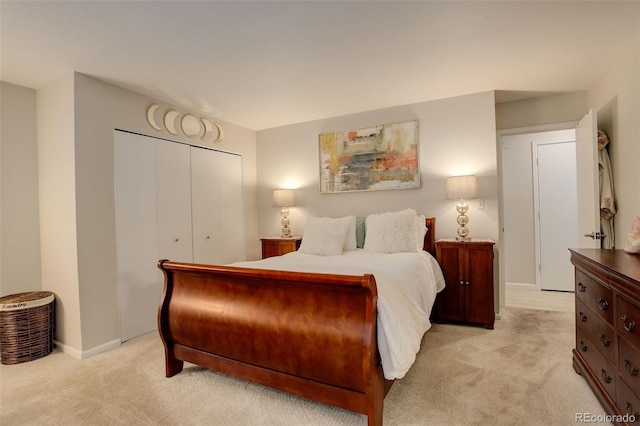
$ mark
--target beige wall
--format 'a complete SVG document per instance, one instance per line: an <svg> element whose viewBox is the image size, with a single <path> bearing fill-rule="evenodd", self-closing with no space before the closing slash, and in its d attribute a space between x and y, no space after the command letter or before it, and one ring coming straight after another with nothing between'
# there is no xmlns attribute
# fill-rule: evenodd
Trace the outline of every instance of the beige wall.
<svg viewBox="0 0 640 426"><path fill-rule="evenodd" d="M0 185L0 296L41 289L40 244L40 232L38 208L38 189L36 111L36 91L2 82L0 86Z"/></svg>
<svg viewBox="0 0 640 426"><path fill-rule="evenodd" d="M457 230L455 202L444 198L444 181L447 176L463 174L477 174L485 203L485 210L477 210L477 203L470 202L470 228L472 236L498 239L496 139L493 91L469 95L308 122L258 132L259 232L261 236L280 235L280 223L279 209L272 206L272 190L278 188L297 187L298 206L290 209L292 234L302 235L306 218L313 216L339 216L351 214L362 216L372 213L411 208L429 216L437 217L437 236L442 237L454 237ZM416 189L330 194L320 195L318 134L403 121L418 119L420 144L419 149L422 188Z"/></svg>
<svg viewBox="0 0 640 426"><path fill-rule="evenodd" d="M54 292L56 296L56 317L55 338L65 346L75 356L79 356L82 349L80 305L80 290L78 278L78 253L76 219L76 156L74 138L74 75L70 75L38 91L37 96L37 112L40 227L42 282L42 289ZM113 321L110 316L105 321Z"/></svg>
<svg viewBox="0 0 640 426"><path fill-rule="evenodd" d="M497 129L511 129L566 122L574 122L579 120L586 114L587 96L587 91L576 92L556 95L546 96L496 104L496 123Z"/></svg>
<svg viewBox="0 0 640 426"><path fill-rule="evenodd" d="M145 108L154 101L182 112L196 112L164 103L81 74L74 73L37 91L37 161L39 174L39 205L40 243L37 251L41 253L42 275L41 289L55 291L57 298L56 338L64 351L78 357L87 357L119 344L119 326L116 276L113 156L114 130L119 129L196 144L185 136L175 136L152 129L146 121ZM245 211L246 258L259 258L260 250L257 229L256 132L217 119L225 131L224 141L209 147L242 154ZM20 291L34 290L26 285L11 290ZM3 234L3 246L14 243ZM24 117L36 116L35 110L25 112ZM32 214L38 214L38 207L31 206ZM16 190L9 180L10 190Z"/></svg>
<svg viewBox="0 0 640 426"><path fill-rule="evenodd" d="M625 60L613 67L610 72L593 87L589 91L589 105L597 113L598 124L606 130L610 139L609 152L612 164L617 211L614 221L616 241L616 248L623 248L634 216L640 215L640 190L638 184L640 180L640 169L638 165L640 161L640 56L639 47L635 48Z"/></svg>

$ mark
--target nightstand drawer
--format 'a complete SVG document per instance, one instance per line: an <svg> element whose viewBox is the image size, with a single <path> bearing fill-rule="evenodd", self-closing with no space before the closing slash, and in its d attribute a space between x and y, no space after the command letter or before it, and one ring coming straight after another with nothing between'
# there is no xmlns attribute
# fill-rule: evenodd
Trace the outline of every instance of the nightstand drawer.
<svg viewBox="0 0 640 426"><path fill-rule="evenodd" d="M597 347L600 352L604 355L607 360L615 366L617 361L615 347L614 329L584 304L581 300L576 299L576 323Z"/></svg>
<svg viewBox="0 0 640 426"><path fill-rule="evenodd" d="M585 304L610 324L613 324L613 295L610 289L605 287L597 281L578 270L575 271L575 280L576 286L575 293L578 299L582 300Z"/></svg>

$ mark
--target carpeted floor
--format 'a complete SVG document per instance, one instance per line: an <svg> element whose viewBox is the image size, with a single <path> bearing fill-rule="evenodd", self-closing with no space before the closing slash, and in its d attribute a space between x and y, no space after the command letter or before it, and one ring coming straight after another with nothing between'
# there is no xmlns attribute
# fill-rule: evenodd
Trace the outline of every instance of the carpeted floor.
<svg viewBox="0 0 640 426"><path fill-rule="evenodd" d="M0 425L330 425L367 425L364 416L310 401L228 377L188 364L183 372L173 378L165 379L163 347L157 333L150 333L125 343L119 348L86 360L78 360L57 351L40 360L14 365L0 365ZM571 350L574 345L574 316L569 313L511 308L505 308L494 330L470 326L435 324L425 336L416 362L405 378L396 382L385 399L384 425L570 425L576 423L576 413L602 414L603 410L583 379L572 369Z"/></svg>

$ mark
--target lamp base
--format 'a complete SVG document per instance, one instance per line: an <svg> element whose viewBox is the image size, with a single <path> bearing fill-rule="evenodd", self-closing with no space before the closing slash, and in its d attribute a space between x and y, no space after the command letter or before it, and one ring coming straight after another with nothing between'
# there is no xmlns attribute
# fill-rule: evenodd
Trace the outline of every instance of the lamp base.
<svg viewBox="0 0 640 426"><path fill-rule="evenodd" d="M281 235L282 238L289 238L291 233L289 226L290 221L288 220L289 210L285 207L284 206L281 210L281 215L282 217L281 222L282 226Z"/></svg>

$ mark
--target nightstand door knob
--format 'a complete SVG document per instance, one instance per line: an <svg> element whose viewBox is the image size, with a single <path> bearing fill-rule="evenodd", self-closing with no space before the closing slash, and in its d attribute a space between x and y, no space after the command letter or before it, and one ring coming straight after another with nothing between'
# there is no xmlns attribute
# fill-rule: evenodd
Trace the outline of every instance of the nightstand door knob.
<svg viewBox="0 0 640 426"><path fill-rule="evenodd" d="M460 283L460 285L465 285L465 282L461 280Z"/></svg>

